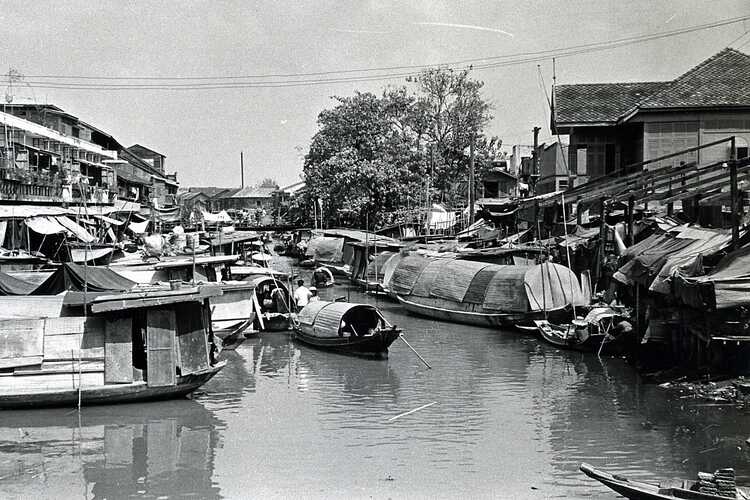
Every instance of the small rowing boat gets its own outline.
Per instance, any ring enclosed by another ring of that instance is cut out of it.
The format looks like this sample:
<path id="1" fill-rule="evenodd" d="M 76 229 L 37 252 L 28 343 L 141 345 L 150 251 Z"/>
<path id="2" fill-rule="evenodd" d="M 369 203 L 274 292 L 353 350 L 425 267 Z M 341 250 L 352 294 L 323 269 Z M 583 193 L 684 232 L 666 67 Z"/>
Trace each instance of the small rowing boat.
<path id="1" fill-rule="evenodd" d="M 625 333 L 629 324 L 623 322 L 624 316 L 608 306 L 592 308 L 584 318 L 579 317 L 568 323 L 555 323 L 547 319 L 533 321 L 542 339 L 555 346 L 564 349 L 592 352 L 609 355 L 616 354 L 621 343 L 616 341 L 621 333 Z"/>
<path id="2" fill-rule="evenodd" d="M 668 484 L 655 484 L 631 480 L 624 477 L 599 470 L 588 464 L 584 463 L 579 466 L 581 471 L 588 476 L 598 481 L 626 498 L 633 500 L 660 500 L 679 499 L 706 500 L 746 499 L 750 498 L 750 491 L 745 488 L 738 488 L 733 485 L 734 473 L 732 469 L 722 469 L 713 474 L 699 473 L 699 481 L 684 480 L 672 481 Z M 729 485 L 715 486 L 718 481 L 709 479 L 724 473 L 730 481 L 720 481 Z M 721 491 L 722 489 L 727 492 L 725 496 L 706 492 Z"/>
<path id="3" fill-rule="evenodd" d="M 389 324 L 379 311 L 371 305 L 338 302 L 312 301 L 299 312 L 293 331 L 295 339 L 315 347 L 354 355 L 387 356 L 389 346 L 399 337 L 401 330 Z"/>

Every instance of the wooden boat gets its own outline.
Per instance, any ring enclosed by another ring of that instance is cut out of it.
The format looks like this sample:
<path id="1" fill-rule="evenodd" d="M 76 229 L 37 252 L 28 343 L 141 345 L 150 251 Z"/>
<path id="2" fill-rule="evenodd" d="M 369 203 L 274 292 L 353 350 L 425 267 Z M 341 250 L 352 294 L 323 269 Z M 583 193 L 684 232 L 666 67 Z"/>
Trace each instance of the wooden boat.
<path id="1" fill-rule="evenodd" d="M 314 287 L 321 288 L 330 287 L 334 285 L 335 283 L 334 277 L 332 273 L 328 268 L 324 267 L 319 267 L 313 271 L 313 275 L 312 279 Z"/>
<path id="2" fill-rule="evenodd" d="M 164 289 L 113 294 L 104 292 L 94 292 L 82 296 L 78 291 L 65 294 L 28 297 L 0 296 L 0 338 L 0 408 L 63 406 L 102 404 L 145 401 L 182 397 L 192 392 L 207 381 L 223 368 L 224 364 L 214 362 L 208 299 L 222 294 L 218 286 L 203 286 L 189 289 L 175 290 Z"/>
<path id="3" fill-rule="evenodd" d="M 750 489 L 744 488 L 737 488 L 737 493 L 735 497 L 721 496 L 697 491 L 696 485 L 697 481 L 686 480 L 678 481 L 674 484 L 655 484 L 631 480 L 621 476 L 601 471 L 588 464 L 584 463 L 579 466 L 581 471 L 588 476 L 598 481 L 626 498 L 633 500 L 658 500 L 679 499 L 702 500 L 718 500 L 730 498 L 750 498 Z"/>
<path id="4" fill-rule="evenodd" d="M 219 296 L 210 298 L 212 325 L 213 332 L 222 340 L 223 349 L 236 347 L 246 331 L 252 327 L 256 314 L 254 298 L 254 285 L 244 281 L 233 280 L 231 265 L 238 260 L 239 255 L 227 256 L 200 256 L 188 259 L 184 258 L 170 259 L 158 263 L 122 266 L 110 266 L 119 274 L 144 285 L 168 282 L 206 282 L 219 284 L 224 292 Z"/>
<path id="5" fill-rule="evenodd" d="M 389 282 L 389 289 L 396 294 L 399 302 L 410 312 L 436 319 L 487 327 L 509 326 L 527 323 L 533 327 L 532 320 L 548 317 L 560 322 L 570 316 L 571 306 L 580 306 L 586 302 L 576 277 L 567 267 L 549 263 L 533 266 L 499 265 L 471 261 L 442 258 L 429 259 L 418 255 L 410 255 L 402 258 L 398 263 Z"/>
<path id="6" fill-rule="evenodd" d="M 374 306 L 363 304 L 355 304 L 339 302 L 312 301 L 299 312 L 293 331 L 295 339 L 317 348 L 333 350 L 341 353 L 370 356 L 387 356 L 389 346 L 399 337 L 401 330 L 391 325 Z"/>
<path id="7" fill-rule="evenodd" d="M 591 308 L 585 317 L 576 319 L 571 322 L 556 324 L 548 319 L 542 320 L 535 320 L 534 323 L 539 333 L 544 340 L 553 345 L 560 348 L 580 351 L 595 352 L 602 354 L 614 354 L 619 346 L 613 334 L 616 323 L 622 320 L 623 316 L 608 306 Z"/>
<path id="8" fill-rule="evenodd" d="M 255 329 L 262 331 L 285 331 L 290 329 L 290 320 L 294 307 L 291 295 L 285 284 L 272 276 L 255 276 L 247 279 L 255 288 L 254 303 L 257 312 L 254 325 Z"/>
<path id="9" fill-rule="evenodd" d="M 111 259 L 115 251 L 114 245 L 98 244 L 69 243 L 67 244 L 68 248 L 70 261 L 76 263 L 82 263 L 87 262 L 91 265 L 106 265 Z"/>

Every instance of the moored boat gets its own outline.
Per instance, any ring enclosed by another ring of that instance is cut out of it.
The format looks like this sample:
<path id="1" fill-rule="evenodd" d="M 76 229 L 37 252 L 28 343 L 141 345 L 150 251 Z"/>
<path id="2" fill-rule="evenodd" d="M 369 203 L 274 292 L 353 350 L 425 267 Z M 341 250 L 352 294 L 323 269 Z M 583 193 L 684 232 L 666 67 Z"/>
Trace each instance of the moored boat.
<path id="1" fill-rule="evenodd" d="M 576 318 L 572 322 L 558 324 L 546 319 L 533 321 L 541 337 L 550 344 L 560 348 L 580 351 L 595 352 L 602 354 L 616 354 L 619 343 L 615 335 L 618 323 L 624 319 L 622 315 L 608 306 L 602 307 L 593 307 L 584 318 Z"/>
<path id="2" fill-rule="evenodd" d="M 579 466 L 581 471 L 588 476 L 598 481 L 626 498 L 633 500 L 657 500 L 682 499 L 705 500 L 717 500 L 731 498 L 750 498 L 750 490 L 746 488 L 739 488 L 735 487 L 727 488 L 727 495 L 721 495 L 704 492 L 707 490 L 712 491 L 717 488 L 705 487 L 705 483 L 711 483 L 711 481 L 702 479 L 698 481 L 684 480 L 673 481 L 663 484 L 655 484 L 631 480 L 623 476 L 612 474 L 599 470 L 588 464 L 584 463 Z M 733 470 L 730 475 L 733 479 Z M 708 477 L 714 474 L 707 474 Z"/>
<path id="3" fill-rule="evenodd" d="M 410 312 L 437 319 L 486 327 L 508 326 L 528 323 L 546 316 L 560 322 L 570 315 L 572 306 L 580 306 L 586 302 L 577 279 L 570 269 L 560 265 L 548 263 L 532 266 L 499 265 L 443 258 L 429 259 L 415 254 L 401 258 L 389 283 L 390 290 L 396 294 L 400 303 Z"/>
<path id="4" fill-rule="evenodd" d="M 88 405 L 144 401 L 182 397 L 192 392 L 214 376 L 225 364 L 213 361 L 208 298 L 221 295 L 221 288 L 214 286 L 178 290 L 166 289 L 120 293 L 94 292 L 85 294 L 70 292 L 65 294 L 29 297 L 0 297 L 0 309 L 3 317 L 0 321 L 0 408 Z"/>
<path id="5" fill-rule="evenodd" d="M 389 324 L 379 311 L 373 306 L 365 304 L 355 304 L 339 302 L 312 301 L 300 311 L 293 329 L 295 339 L 315 347 L 353 355 L 387 356 L 389 346 L 399 337 L 401 330 Z"/>

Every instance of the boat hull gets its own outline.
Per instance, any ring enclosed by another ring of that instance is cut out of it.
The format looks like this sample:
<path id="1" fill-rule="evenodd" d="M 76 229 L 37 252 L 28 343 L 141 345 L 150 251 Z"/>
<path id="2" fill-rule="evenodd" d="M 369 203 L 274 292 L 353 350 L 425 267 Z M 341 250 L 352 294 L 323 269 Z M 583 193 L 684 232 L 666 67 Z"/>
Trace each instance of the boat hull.
<path id="1" fill-rule="evenodd" d="M 297 328 L 294 331 L 294 338 L 299 341 L 314 347 L 346 354 L 365 356 L 387 357 L 388 347 L 400 336 L 401 330 L 394 328 L 385 330 L 381 330 L 371 335 L 361 336 L 339 337 L 320 337 L 307 334 Z"/>
<path id="2" fill-rule="evenodd" d="M 543 311 L 519 313 L 484 313 L 454 310 L 448 310 L 443 308 L 435 307 L 410 301 L 400 296 L 396 296 L 399 303 L 409 312 L 418 315 L 438 320 L 484 327 L 496 328 L 499 327 L 508 327 L 529 322 L 535 319 L 544 317 Z M 561 316 L 565 316 L 567 308 L 563 308 L 558 310 L 548 311 L 547 315 Z"/>
<path id="3" fill-rule="evenodd" d="M 585 463 L 580 465 L 580 470 L 588 476 L 598 481 L 626 498 L 633 500 L 668 500 L 673 499 L 712 500 L 726 499 L 727 497 L 693 491 L 686 488 L 678 487 L 663 487 L 659 485 L 630 480 L 622 477 L 613 475 L 596 469 L 590 465 Z M 736 488 L 745 495 L 747 495 L 746 488 Z"/>
<path id="4" fill-rule="evenodd" d="M 188 395 L 207 382 L 225 366 L 226 362 L 221 362 L 209 368 L 192 374 L 177 377 L 175 386 L 149 387 L 145 381 L 123 384 L 114 384 L 92 387 L 83 387 L 80 391 L 80 404 L 85 406 L 140 402 L 180 398 Z M 79 389 L 56 391 L 22 392 L 18 394 L 0 395 L 0 409 L 14 409 L 69 406 L 73 407 L 78 405 L 79 397 Z"/>

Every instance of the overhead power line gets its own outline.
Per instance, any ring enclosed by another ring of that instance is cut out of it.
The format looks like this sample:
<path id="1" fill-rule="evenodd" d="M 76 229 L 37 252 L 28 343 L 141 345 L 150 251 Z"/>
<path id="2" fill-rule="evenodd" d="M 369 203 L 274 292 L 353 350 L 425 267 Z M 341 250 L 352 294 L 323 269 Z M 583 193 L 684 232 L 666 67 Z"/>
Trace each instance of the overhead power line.
<path id="1" fill-rule="evenodd" d="M 28 75 L 25 83 L 32 87 L 42 89 L 93 90 L 198 90 L 293 87 L 355 82 L 366 82 L 398 79 L 416 75 L 422 70 L 432 67 L 445 67 L 457 69 L 485 70 L 537 62 L 554 58 L 561 58 L 613 49 L 633 44 L 662 39 L 743 22 L 750 19 L 749 15 L 662 32 L 628 37 L 607 41 L 589 43 L 560 48 L 460 60 L 438 64 L 398 66 L 300 73 L 216 76 L 174 76 L 170 77 L 150 76 L 134 76 L 130 77 L 69 75 Z"/>

